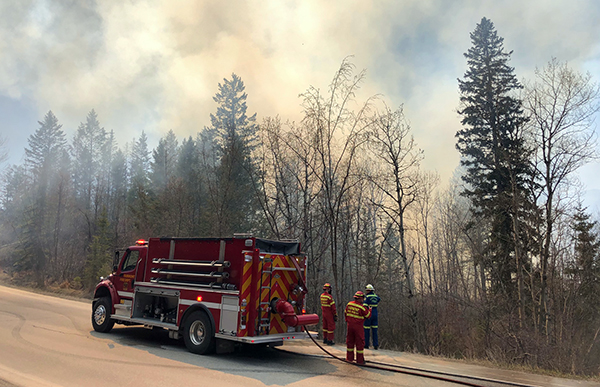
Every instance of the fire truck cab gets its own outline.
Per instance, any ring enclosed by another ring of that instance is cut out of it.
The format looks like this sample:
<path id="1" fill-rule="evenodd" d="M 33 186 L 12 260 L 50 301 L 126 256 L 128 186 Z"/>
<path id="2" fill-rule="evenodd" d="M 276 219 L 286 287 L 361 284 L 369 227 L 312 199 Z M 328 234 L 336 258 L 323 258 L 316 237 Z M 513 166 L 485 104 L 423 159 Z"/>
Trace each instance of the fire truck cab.
<path id="1" fill-rule="evenodd" d="M 109 332 L 115 324 L 138 325 L 167 329 L 171 338 L 183 338 L 189 351 L 200 354 L 212 352 L 217 345 L 227 348 L 236 343 L 280 345 L 286 340 L 308 337 L 303 326 L 318 324 L 320 318 L 315 314 L 304 314 L 306 287 L 307 258 L 300 250 L 299 243 L 294 241 L 275 241 L 257 238 L 249 235 L 237 235 L 232 238 L 152 238 L 147 241 L 140 240 L 115 257 L 118 261 L 109 277 L 101 279 L 95 289 L 92 307 L 92 325 L 97 332 Z"/>

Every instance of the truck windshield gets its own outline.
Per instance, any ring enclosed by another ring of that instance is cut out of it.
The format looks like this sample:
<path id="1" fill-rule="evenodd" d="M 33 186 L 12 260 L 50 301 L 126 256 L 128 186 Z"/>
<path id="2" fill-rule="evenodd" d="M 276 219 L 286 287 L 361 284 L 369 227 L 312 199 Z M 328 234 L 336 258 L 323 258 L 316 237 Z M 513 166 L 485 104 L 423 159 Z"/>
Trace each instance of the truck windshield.
<path id="1" fill-rule="evenodd" d="M 136 268 L 136 264 L 139 257 L 139 251 L 135 250 L 131 250 L 127 251 L 127 256 L 124 261 L 122 267 L 122 272 L 134 270 Z"/>

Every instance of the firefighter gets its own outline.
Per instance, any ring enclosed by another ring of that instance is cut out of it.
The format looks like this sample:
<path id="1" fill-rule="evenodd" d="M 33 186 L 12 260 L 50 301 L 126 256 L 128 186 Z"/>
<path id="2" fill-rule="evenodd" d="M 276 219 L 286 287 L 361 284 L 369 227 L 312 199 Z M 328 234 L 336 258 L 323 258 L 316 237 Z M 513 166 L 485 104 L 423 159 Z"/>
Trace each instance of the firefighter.
<path id="1" fill-rule="evenodd" d="M 356 360 L 357 364 L 364 364 L 364 332 L 363 325 L 365 318 L 369 318 L 371 314 L 371 309 L 363 305 L 364 298 L 365 294 L 361 291 L 357 291 L 354 296 L 354 301 L 350 301 L 347 305 L 345 311 L 345 319 L 347 323 L 347 337 L 346 339 L 347 349 L 346 359 L 349 363 L 354 361 L 354 347 L 356 347 Z"/>
<path id="2" fill-rule="evenodd" d="M 335 302 L 331 294 L 331 286 L 328 282 L 323 285 L 323 292 L 320 296 L 320 300 L 322 309 L 323 329 L 323 343 L 329 345 L 334 345 L 334 339 L 335 323 L 337 320 L 337 312 Z"/>
<path id="3" fill-rule="evenodd" d="M 373 347 L 376 351 L 379 347 L 378 338 L 378 304 L 380 301 L 380 297 L 375 294 L 373 285 L 369 284 L 364 288 L 366 289 L 365 304 L 371 308 L 371 316 L 364 321 L 365 348 L 368 349 L 369 348 L 370 340 L 371 333 L 372 333 Z"/>

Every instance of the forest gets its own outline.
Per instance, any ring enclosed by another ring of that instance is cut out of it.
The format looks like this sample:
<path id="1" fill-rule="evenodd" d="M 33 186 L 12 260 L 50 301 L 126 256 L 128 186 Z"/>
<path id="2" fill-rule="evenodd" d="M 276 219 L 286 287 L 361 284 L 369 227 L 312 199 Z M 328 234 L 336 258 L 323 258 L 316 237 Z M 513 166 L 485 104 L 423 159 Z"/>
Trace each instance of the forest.
<path id="1" fill-rule="evenodd" d="M 180 138 L 170 129 L 151 150 L 145 133 L 120 147 L 112 130 L 105 130 L 97 113 L 92 108 L 69 140 L 54 112 L 48 110 L 28 139 L 23 165 L 8 165 L 2 172 L 0 199 L 0 266 L 16 282 L 42 288 L 63 287 L 90 293 L 100 277 L 111 272 L 114 251 L 150 237 L 229 237 L 238 232 L 267 238 L 299 240 L 309 259 L 309 312 L 320 313 L 319 295 L 325 281 L 332 284 L 339 315 L 356 290 L 372 283 L 382 300 L 379 306 L 379 335 L 382 348 L 467 359 L 485 359 L 501 365 L 516 365 L 583 375 L 600 374 L 600 227 L 582 203 L 576 171 L 597 156 L 594 119 L 600 108 L 600 89 L 593 79 L 554 57 L 535 71 L 534 79 L 519 81 L 510 64 L 511 54 L 489 19 L 483 18 L 470 35 L 472 44 L 465 54 L 465 75 L 458 80 L 457 114 L 462 124 L 455 137 L 461 161 L 451 182 L 441 182 L 437 174 L 420 167 L 425 155 L 416 142 L 402 105 L 392 108 L 378 94 L 360 101 L 355 97 L 367 73 L 356 69 L 350 57 L 344 59 L 326 89 L 310 86 L 300 95 L 302 119 L 295 123 L 278 116 L 257 120 L 257 114 L 246 111 L 248 95 L 243 80 L 235 74 L 219 83 L 213 99 L 217 107 L 194 137 Z M 337 322 L 336 342 L 344 341 L 344 323 Z"/>

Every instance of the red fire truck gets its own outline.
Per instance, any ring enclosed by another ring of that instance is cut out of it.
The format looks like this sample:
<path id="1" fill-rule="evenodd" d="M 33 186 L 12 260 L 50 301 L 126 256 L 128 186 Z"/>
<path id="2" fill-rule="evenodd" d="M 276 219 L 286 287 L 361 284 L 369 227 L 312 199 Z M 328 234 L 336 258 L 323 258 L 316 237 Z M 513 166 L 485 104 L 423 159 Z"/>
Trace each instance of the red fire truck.
<path id="1" fill-rule="evenodd" d="M 168 329 L 170 338 L 178 339 L 182 337 L 189 351 L 200 354 L 208 353 L 217 348 L 224 352 L 236 343 L 280 345 L 286 340 L 308 337 L 302 326 L 318 324 L 319 319 L 316 314 L 304 314 L 306 287 L 307 258 L 300 250 L 299 243 L 294 241 L 276 241 L 257 238 L 249 235 L 237 235 L 232 238 L 152 238 L 147 241 L 139 240 L 121 255 L 117 252 L 118 263 L 111 274 L 95 287 L 92 309 L 92 325 L 97 332 L 109 332 L 115 323 Z"/>

